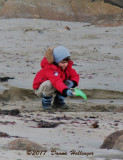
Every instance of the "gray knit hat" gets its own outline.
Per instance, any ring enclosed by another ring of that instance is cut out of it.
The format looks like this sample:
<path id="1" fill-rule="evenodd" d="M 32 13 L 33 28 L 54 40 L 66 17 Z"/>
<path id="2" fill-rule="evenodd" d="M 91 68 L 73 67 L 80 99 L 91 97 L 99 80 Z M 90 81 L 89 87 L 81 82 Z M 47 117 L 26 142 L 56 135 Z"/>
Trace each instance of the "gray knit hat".
<path id="1" fill-rule="evenodd" d="M 70 57 L 70 53 L 69 53 L 68 49 L 63 46 L 59 46 L 53 49 L 54 62 L 58 63 L 67 57 Z"/>

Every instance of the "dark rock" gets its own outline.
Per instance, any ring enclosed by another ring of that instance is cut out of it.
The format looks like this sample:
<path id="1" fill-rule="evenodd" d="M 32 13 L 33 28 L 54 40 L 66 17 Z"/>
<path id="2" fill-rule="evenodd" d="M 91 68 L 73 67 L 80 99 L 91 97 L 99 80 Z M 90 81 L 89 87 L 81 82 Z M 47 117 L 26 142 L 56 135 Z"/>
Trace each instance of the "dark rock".
<path id="1" fill-rule="evenodd" d="M 109 3 L 113 5 L 115 5 L 119 7 L 123 8 L 123 0 L 104 0 L 105 3 Z"/>
<path id="2" fill-rule="evenodd" d="M 116 147 L 116 142 L 118 141 L 120 140 L 118 140 L 120 136 L 123 136 L 123 130 L 119 131 L 117 131 L 109 135 L 104 141 L 100 148 L 103 149 L 113 149 L 111 148 Z"/>

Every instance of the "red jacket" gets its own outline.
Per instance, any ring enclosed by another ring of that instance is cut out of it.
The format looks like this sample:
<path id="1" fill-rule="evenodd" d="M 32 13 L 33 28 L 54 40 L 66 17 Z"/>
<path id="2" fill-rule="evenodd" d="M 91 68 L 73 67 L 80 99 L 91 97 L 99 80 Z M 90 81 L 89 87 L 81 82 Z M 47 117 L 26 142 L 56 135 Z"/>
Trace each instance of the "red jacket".
<path id="1" fill-rule="evenodd" d="M 36 75 L 33 82 L 33 89 L 38 89 L 43 82 L 47 80 L 50 80 L 52 84 L 58 91 L 62 93 L 64 89 L 67 89 L 68 88 L 64 83 L 65 80 L 68 80 L 75 81 L 78 86 L 79 78 L 79 76 L 76 71 L 72 68 L 73 63 L 74 62 L 70 60 L 68 63 L 68 65 L 64 72 L 60 66 L 53 65 L 55 64 L 50 64 L 45 57 L 44 57 L 42 61 L 41 62 L 41 66 L 42 68 Z"/>

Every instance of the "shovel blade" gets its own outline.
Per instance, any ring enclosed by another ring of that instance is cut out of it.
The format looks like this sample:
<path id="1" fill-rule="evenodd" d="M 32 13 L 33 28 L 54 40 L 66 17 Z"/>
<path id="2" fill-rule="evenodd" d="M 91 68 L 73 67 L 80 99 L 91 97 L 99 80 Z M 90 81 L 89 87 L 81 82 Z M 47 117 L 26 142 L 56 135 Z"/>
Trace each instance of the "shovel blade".
<path id="1" fill-rule="evenodd" d="M 81 96 L 86 102 L 87 98 L 87 97 L 85 93 L 79 89 L 75 88 L 74 87 L 75 95 L 76 96 Z"/>

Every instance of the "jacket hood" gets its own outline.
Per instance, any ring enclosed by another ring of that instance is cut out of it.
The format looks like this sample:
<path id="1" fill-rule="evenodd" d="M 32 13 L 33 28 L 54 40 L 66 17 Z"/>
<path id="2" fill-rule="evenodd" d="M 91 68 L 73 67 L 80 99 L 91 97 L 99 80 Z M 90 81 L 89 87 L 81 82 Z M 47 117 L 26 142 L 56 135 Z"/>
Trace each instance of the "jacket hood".
<path id="1" fill-rule="evenodd" d="M 47 49 L 44 56 L 43 61 L 42 59 L 40 66 L 41 64 L 41 68 L 42 68 L 48 65 L 53 64 L 54 60 L 53 55 L 53 51 L 54 47 L 51 47 Z"/>
<path id="2" fill-rule="evenodd" d="M 42 59 L 40 66 L 41 64 L 41 68 L 46 67 L 44 66 L 50 65 L 50 64 L 46 58 L 44 56 L 43 61 Z"/>
<path id="3" fill-rule="evenodd" d="M 51 65 L 54 61 L 53 52 L 53 49 L 56 47 L 51 47 L 46 50 L 48 51 L 46 51 L 44 56 Z"/>

